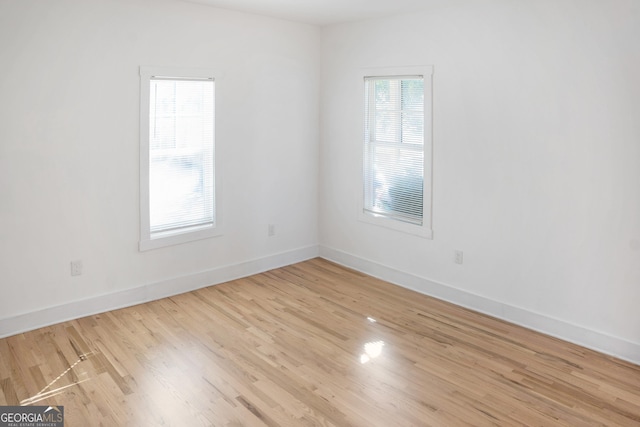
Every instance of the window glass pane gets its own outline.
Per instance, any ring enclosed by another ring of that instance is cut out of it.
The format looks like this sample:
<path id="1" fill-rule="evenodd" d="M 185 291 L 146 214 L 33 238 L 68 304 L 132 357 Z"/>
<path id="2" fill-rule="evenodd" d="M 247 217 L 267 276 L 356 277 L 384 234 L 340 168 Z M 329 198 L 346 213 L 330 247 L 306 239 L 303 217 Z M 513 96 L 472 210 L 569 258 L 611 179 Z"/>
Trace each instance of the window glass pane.
<path id="1" fill-rule="evenodd" d="M 375 148 L 373 161 L 374 173 L 374 194 L 372 206 L 372 210 L 378 213 L 388 213 L 392 212 L 417 216 L 421 216 L 422 212 L 423 160 L 423 151 L 403 150 L 380 145 Z"/>
<path id="2" fill-rule="evenodd" d="M 374 214 L 385 216 L 402 221 L 421 224 L 423 216 L 424 156 L 424 82 L 422 78 L 412 78 L 394 77 L 390 78 L 374 78 L 365 80 L 366 106 L 365 117 L 365 174 L 364 179 L 365 197 L 364 210 Z"/>
<path id="3" fill-rule="evenodd" d="M 402 83 L 402 92 L 401 96 L 402 102 L 402 110 L 409 110 L 424 111 L 424 83 L 423 79 L 405 79 L 401 81 Z"/>
<path id="4" fill-rule="evenodd" d="M 376 109 L 384 109 L 391 110 L 394 106 L 391 97 L 391 80 L 375 80 L 375 97 Z"/>
<path id="5" fill-rule="evenodd" d="M 402 112 L 402 127 L 401 131 L 402 135 L 402 143 L 423 144 L 424 140 L 424 113 L 421 111 Z"/>
<path id="6" fill-rule="evenodd" d="M 375 139 L 378 141 L 394 142 L 398 141 L 400 136 L 398 130 L 399 116 L 397 112 L 387 111 L 376 111 L 375 116 Z"/>
<path id="7" fill-rule="evenodd" d="M 214 116 L 214 82 L 210 80 L 170 80 L 165 79 L 150 81 L 150 154 L 150 185 L 149 192 L 151 232 L 165 231 L 214 222 L 213 136 Z"/>

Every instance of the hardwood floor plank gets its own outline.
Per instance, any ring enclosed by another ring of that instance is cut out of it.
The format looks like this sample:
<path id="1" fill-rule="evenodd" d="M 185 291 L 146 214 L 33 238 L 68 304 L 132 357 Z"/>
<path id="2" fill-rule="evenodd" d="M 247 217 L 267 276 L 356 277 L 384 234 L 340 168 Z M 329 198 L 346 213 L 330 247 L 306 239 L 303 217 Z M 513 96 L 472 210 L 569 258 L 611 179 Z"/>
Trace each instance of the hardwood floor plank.
<path id="1" fill-rule="evenodd" d="M 0 404 L 33 403 L 65 406 L 66 426 L 320 426 L 640 426 L 640 367 L 521 327 L 415 293 L 318 258 L 253 276 L 156 301 L 67 322 L 0 340 Z"/>

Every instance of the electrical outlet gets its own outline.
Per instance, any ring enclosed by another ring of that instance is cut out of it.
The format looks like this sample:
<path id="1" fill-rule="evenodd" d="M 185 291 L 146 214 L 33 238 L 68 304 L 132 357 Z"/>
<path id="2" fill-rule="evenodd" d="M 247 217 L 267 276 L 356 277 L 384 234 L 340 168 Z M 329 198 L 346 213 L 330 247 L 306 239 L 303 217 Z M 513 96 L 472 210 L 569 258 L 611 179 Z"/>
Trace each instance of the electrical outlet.
<path id="1" fill-rule="evenodd" d="M 275 224 L 269 224 L 268 227 L 268 236 L 271 237 L 275 236 Z"/>
<path id="2" fill-rule="evenodd" d="M 81 260 L 77 260 L 75 261 L 71 261 L 70 265 L 71 267 L 71 276 L 78 276 L 82 274 L 83 266 L 83 264 Z"/>
<path id="3" fill-rule="evenodd" d="M 463 251 L 459 250 L 454 250 L 454 263 L 459 264 L 463 264 Z"/>

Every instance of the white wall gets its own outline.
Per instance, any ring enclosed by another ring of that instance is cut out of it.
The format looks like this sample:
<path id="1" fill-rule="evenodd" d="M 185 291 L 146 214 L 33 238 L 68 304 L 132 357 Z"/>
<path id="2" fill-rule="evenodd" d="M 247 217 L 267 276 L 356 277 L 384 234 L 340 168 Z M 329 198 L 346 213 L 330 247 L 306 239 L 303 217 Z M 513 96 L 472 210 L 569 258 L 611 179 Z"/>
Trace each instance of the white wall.
<path id="1" fill-rule="evenodd" d="M 0 315 L 0 336 L 54 321 L 175 292 L 313 256 L 317 252 L 318 108 L 320 30 L 315 27 L 171 0 L 8 0 L 0 2 Z M 223 207 L 224 236 L 142 253 L 138 252 L 139 226 L 139 65 L 216 68 L 222 77 L 217 85 L 217 153 L 222 164 L 224 192 L 218 201 Z M 80 258 L 84 262 L 84 275 L 71 278 L 69 262 Z M 276 237 L 267 237 L 268 223 L 276 224 Z"/>
<path id="2" fill-rule="evenodd" d="M 452 1 L 446 6 L 421 13 L 324 28 L 322 41 L 321 252 L 324 256 L 428 293 L 627 358 L 640 363 L 640 72 L 640 4 L 631 0 L 592 1 L 574 0 L 513 1 L 509 0 Z M 355 75 L 360 67 L 434 65 L 434 156 L 433 241 L 406 235 L 356 221 L 356 210 L 361 164 L 361 129 L 357 126 L 363 109 Z M 453 249 L 464 250 L 464 265 L 453 264 Z"/>
<path id="3" fill-rule="evenodd" d="M 311 257 L 317 250 L 319 221 L 322 255 L 422 291 L 633 360 L 640 363 L 640 190 L 640 13 L 634 0 L 584 1 L 449 0 L 445 6 L 414 15 L 320 28 L 172 0 L 4 0 L 0 8 L 0 336 L 68 318 L 166 295 Z M 225 233 L 221 237 L 140 253 L 137 249 L 139 232 L 138 123 L 140 65 L 216 68 L 223 75 L 217 88 L 217 149 L 223 164 Z M 358 125 L 362 107 L 355 76 L 360 67 L 418 65 L 434 65 L 434 240 L 425 240 L 356 221 L 362 136 Z M 79 258 L 84 261 L 84 275 L 71 278 L 68 263 Z M 453 249 L 464 250 L 464 265 L 453 264 Z M 277 236 L 267 238 L 268 223 L 276 223 Z"/>

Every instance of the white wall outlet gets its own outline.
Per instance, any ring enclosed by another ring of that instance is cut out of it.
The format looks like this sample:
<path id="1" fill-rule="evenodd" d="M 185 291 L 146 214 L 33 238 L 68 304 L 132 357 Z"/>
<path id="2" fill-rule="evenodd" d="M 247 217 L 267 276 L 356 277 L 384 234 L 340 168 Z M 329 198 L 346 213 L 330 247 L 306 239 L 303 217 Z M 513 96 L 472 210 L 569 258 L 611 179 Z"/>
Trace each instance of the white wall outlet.
<path id="1" fill-rule="evenodd" d="M 275 236 L 275 232 L 276 232 L 275 228 L 275 224 L 269 224 L 268 227 L 268 236 L 271 237 Z"/>
<path id="2" fill-rule="evenodd" d="M 454 263 L 459 264 L 463 264 L 463 251 L 459 250 L 454 250 Z"/>
<path id="3" fill-rule="evenodd" d="M 74 261 L 71 261 L 70 265 L 71 267 L 71 276 L 78 276 L 82 274 L 83 269 L 83 265 L 82 260 L 78 260 Z"/>

